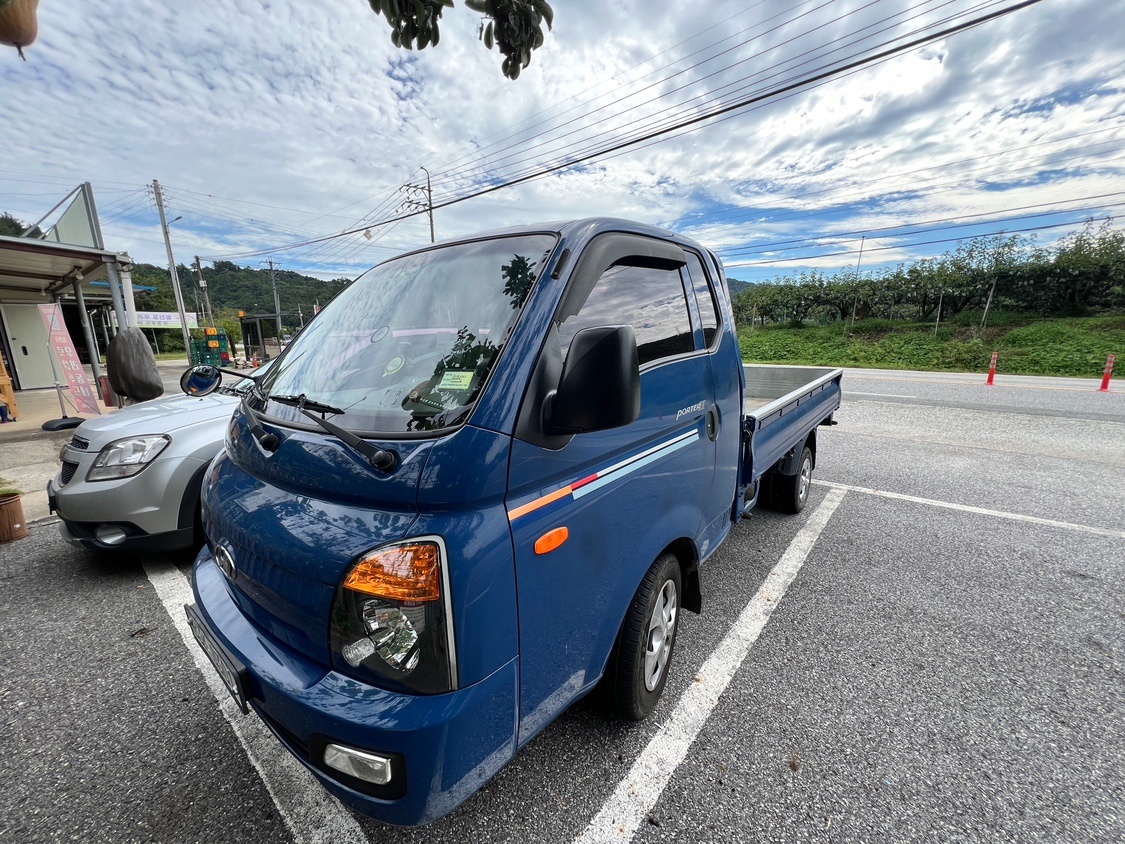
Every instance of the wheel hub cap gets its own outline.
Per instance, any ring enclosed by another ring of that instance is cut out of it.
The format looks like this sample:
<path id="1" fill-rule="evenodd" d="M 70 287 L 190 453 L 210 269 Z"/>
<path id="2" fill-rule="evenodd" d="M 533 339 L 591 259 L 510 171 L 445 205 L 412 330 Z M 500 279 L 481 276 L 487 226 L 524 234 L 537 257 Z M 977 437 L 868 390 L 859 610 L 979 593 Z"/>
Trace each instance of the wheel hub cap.
<path id="1" fill-rule="evenodd" d="M 678 610 L 678 598 L 675 582 L 667 579 L 660 591 L 650 620 L 645 657 L 645 684 L 648 691 L 654 691 L 659 684 L 664 674 L 671 650 Z"/>

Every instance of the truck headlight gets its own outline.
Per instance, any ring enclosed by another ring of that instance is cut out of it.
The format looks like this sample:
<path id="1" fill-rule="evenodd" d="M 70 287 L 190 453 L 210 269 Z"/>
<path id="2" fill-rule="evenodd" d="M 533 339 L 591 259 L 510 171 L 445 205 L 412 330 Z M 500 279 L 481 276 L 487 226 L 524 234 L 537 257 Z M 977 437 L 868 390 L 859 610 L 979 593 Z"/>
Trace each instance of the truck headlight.
<path id="1" fill-rule="evenodd" d="M 166 435 L 148 435 L 121 439 L 110 443 L 101 450 L 86 476 L 86 481 L 113 480 L 132 476 L 140 472 L 160 454 L 171 442 L 171 438 Z"/>
<path id="2" fill-rule="evenodd" d="M 384 687 L 419 693 L 438 694 L 456 689 L 456 665 L 448 587 L 448 571 L 443 540 L 438 537 L 423 537 L 375 549 L 358 560 L 349 570 L 336 594 L 331 615 L 331 645 L 334 668 L 359 680 Z"/>

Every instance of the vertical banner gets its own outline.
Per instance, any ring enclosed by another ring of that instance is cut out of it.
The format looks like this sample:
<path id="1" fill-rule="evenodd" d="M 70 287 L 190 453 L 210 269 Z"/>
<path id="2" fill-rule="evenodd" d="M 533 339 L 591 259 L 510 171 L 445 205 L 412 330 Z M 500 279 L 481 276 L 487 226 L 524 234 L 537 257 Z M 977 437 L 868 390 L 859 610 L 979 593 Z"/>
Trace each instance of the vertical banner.
<path id="1" fill-rule="evenodd" d="M 39 305 L 38 308 L 49 335 L 49 341 L 60 362 L 77 410 L 80 414 L 101 415 L 96 397 L 87 380 L 85 371 L 62 317 L 61 306 L 57 304 L 51 305 Z"/>

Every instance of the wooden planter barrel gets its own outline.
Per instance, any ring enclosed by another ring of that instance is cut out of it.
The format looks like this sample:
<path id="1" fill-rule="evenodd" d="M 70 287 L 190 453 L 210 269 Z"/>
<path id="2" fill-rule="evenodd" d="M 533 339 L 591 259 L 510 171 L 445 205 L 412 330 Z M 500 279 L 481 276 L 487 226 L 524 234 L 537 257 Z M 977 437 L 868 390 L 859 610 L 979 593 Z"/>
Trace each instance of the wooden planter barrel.
<path id="1" fill-rule="evenodd" d="M 17 492 L 0 495 L 0 544 L 24 538 L 28 535 L 28 530 L 20 496 Z"/>

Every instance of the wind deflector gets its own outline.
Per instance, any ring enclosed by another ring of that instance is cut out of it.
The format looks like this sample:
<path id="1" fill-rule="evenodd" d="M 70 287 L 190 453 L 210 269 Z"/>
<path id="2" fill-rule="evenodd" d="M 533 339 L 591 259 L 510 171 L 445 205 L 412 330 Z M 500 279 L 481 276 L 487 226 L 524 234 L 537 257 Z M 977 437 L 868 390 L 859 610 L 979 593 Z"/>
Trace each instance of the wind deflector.
<path id="1" fill-rule="evenodd" d="M 569 316 L 576 314 L 605 270 L 618 265 L 644 267 L 658 269 L 676 269 L 686 264 L 686 258 L 682 249 L 676 244 L 646 236 L 622 233 L 607 233 L 597 237 L 587 246 L 574 270 L 571 282 L 555 316 L 556 322 L 562 322 Z"/>

